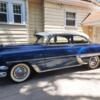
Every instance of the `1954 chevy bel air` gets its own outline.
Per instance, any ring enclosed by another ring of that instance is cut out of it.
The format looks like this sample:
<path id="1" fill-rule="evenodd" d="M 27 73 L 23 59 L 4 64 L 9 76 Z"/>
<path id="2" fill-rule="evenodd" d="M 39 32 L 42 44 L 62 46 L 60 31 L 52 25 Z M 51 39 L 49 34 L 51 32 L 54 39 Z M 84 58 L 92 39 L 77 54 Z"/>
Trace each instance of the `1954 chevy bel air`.
<path id="1" fill-rule="evenodd" d="M 10 79 L 15 82 L 22 82 L 28 79 L 32 71 L 33 70 L 39 73 L 55 70 L 67 68 L 84 65 L 88 65 L 88 68 L 93 69 L 99 67 L 100 49 L 100 44 L 94 44 L 90 42 L 89 38 L 85 33 L 75 32 L 52 32 L 41 32 L 35 34 L 36 40 L 37 41 L 33 44 L 24 45 L 8 46 L 4 46 L 0 47 L 0 77 L 5 77 L 10 76 Z"/>

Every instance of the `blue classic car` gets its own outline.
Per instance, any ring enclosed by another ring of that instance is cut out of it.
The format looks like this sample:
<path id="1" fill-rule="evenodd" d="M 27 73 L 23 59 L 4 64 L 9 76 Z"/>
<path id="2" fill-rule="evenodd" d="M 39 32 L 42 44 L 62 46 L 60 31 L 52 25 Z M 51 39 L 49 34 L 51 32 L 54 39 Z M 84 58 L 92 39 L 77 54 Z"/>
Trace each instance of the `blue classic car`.
<path id="1" fill-rule="evenodd" d="M 0 77 L 5 77 L 9 76 L 12 81 L 17 82 L 22 82 L 28 79 L 32 71 L 33 70 L 39 73 L 55 70 L 67 68 L 84 65 L 88 65 L 88 68 L 93 69 L 99 67 L 100 49 L 100 44 L 94 44 L 90 42 L 89 38 L 86 34 L 78 32 L 41 32 L 35 34 L 36 40 L 37 41 L 33 44 L 25 45 L 7 46 L 1 46 L 0 49 Z"/>

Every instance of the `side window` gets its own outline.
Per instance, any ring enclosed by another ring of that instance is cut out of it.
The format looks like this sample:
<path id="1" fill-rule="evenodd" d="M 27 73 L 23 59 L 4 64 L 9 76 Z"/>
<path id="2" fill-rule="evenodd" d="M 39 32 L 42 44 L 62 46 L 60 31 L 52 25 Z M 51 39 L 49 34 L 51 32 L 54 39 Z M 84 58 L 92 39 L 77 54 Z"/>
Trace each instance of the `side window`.
<path id="1" fill-rule="evenodd" d="M 79 36 L 73 36 L 73 43 L 88 43 L 88 40 L 83 37 Z"/>
<path id="2" fill-rule="evenodd" d="M 50 40 L 50 42 L 49 40 L 50 44 L 64 44 L 68 43 L 68 39 L 64 36 L 53 36 Z"/>
<path id="3" fill-rule="evenodd" d="M 58 36 L 57 39 L 57 43 L 62 43 L 60 44 L 64 43 L 68 43 L 68 41 L 66 37 L 64 37 Z"/>

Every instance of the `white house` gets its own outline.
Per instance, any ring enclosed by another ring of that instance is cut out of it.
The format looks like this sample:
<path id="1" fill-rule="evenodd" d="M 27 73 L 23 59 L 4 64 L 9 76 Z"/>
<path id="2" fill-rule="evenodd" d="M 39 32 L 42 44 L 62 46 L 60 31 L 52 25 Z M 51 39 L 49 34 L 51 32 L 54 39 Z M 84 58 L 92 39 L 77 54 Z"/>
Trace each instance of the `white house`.
<path id="1" fill-rule="evenodd" d="M 82 22 L 88 17 L 95 5 L 95 4 L 87 0 L 88 1 L 84 0 L 0 0 L 0 40 L 1 44 L 16 44 L 25 43 L 29 43 L 34 41 L 34 33 L 42 31 L 73 31 L 75 30 L 80 31 L 84 31 L 85 28 L 82 27 Z"/>

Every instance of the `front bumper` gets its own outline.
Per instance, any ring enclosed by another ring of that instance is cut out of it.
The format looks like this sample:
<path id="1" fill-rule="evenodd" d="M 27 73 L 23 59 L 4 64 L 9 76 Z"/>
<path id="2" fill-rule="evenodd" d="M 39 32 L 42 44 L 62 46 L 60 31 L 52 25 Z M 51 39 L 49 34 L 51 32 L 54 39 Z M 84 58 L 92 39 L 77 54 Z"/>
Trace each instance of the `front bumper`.
<path id="1" fill-rule="evenodd" d="M 5 77 L 7 76 L 7 72 L 0 72 L 0 78 Z"/>
<path id="2" fill-rule="evenodd" d="M 8 68 L 7 66 L 0 66 L 0 78 L 5 77 L 7 76 L 7 72 Z"/>

